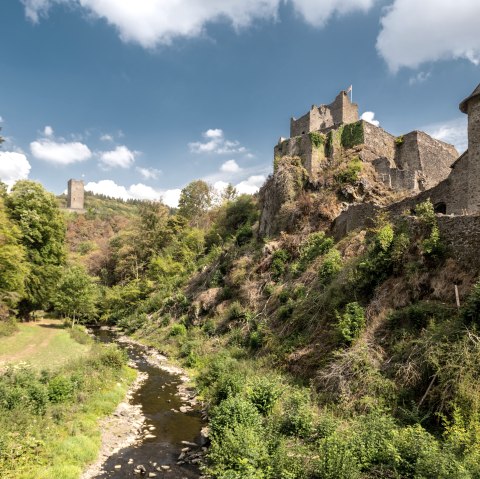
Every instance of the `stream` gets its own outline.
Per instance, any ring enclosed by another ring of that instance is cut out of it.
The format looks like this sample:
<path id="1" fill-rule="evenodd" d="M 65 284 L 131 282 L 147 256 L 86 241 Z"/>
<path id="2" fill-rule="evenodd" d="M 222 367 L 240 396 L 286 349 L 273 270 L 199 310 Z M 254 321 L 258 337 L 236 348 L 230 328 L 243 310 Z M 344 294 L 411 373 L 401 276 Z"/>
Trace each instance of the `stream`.
<path id="1" fill-rule="evenodd" d="M 196 465 L 187 463 L 177 464 L 180 454 L 189 446 L 190 452 L 200 450 L 200 446 L 196 447 L 192 444 L 199 444 L 202 423 L 199 410 L 180 412 L 180 408 L 185 404 L 179 396 L 177 388 L 182 382 L 180 377 L 151 364 L 146 359 L 146 348 L 139 345 L 118 342 L 114 332 L 97 328 L 94 333 L 98 340 L 106 343 L 115 342 L 126 351 L 138 370 L 147 374 L 148 378 L 133 395 L 131 403 L 141 406 L 145 420 L 144 433 L 134 445 L 125 448 L 110 456 L 103 465 L 103 472 L 95 476 L 96 479 L 114 478 L 118 479 L 138 477 L 152 477 L 176 479 L 198 479 L 201 475 Z"/>

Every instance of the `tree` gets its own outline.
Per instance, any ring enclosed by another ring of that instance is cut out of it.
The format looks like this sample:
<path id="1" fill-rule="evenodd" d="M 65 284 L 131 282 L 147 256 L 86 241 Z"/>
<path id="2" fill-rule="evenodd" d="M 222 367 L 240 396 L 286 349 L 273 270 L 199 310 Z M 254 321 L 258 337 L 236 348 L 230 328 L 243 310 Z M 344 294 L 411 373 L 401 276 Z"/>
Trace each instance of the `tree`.
<path id="1" fill-rule="evenodd" d="M 197 226 L 201 223 L 200 222 L 212 204 L 212 189 L 204 180 L 197 180 L 188 184 L 181 192 L 179 202 L 179 207 L 178 214 L 188 219 Z"/>
<path id="2" fill-rule="evenodd" d="M 26 278 L 29 270 L 26 261 L 26 250 L 20 242 L 20 230 L 8 218 L 3 198 L 0 195 L 0 303 L 2 302 L 11 308 L 15 306 L 24 293 Z"/>
<path id="3" fill-rule="evenodd" d="M 54 195 L 48 192 L 38 183 L 27 180 L 17 182 L 7 197 L 5 202 L 10 219 L 19 229 L 21 234 L 20 241 L 26 249 L 30 270 L 26 283 L 26 294 L 20 305 L 21 312 L 27 315 L 33 310 L 46 307 L 51 298 L 60 273 L 60 267 L 65 263 L 65 224 Z"/>
<path id="4" fill-rule="evenodd" d="M 221 200 L 224 202 L 228 202 L 232 201 L 236 199 L 238 195 L 238 191 L 237 190 L 230 182 L 221 194 Z"/>
<path id="5" fill-rule="evenodd" d="M 87 273 L 84 268 L 78 265 L 73 265 L 64 269 L 60 278 L 57 284 L 57 289 L 53 299 L 53 303 L 55 311 L 62 315 L 72 320 L 72 326 L 78 321 L 92 320 L 97 315 L 97 309 L 96 305 L 98 297 L 96 286 L 91 277 Z"/>

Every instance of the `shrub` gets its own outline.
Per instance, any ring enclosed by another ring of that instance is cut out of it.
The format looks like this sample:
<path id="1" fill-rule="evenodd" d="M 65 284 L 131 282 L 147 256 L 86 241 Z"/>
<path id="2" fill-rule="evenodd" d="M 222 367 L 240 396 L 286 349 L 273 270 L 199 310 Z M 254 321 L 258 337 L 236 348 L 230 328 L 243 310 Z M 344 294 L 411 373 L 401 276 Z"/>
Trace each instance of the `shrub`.
<path id="1" fill-rule="evenodd" d="M 100 364 L 108 368 L 117 370 L 122 368 L 128 361 L 128 357 L 126 351 L 113 344 L 112 345 L 108 345 L 101 348 L 99 355 Z"/>
<path id="2" fill-rule="evenodd" d="M 267 377 L 258 377 L 253 382 L 248 389 L 247 397 L 262 415 L 266 416 L 271 412 L 281 394 L 280 385 L 278 381 Z"/>
<path id="3" fill-rule="evenodd" d="M 245 383 L 245 376 L 237 370 L 225 371 L 219 376 L 213 387 L 212 398 L 212 403 L 217 404 L 229 398 L 235 397 L 243 390 Z"/>
<path id="4" fill-rule="evenodd" d="M 238 246 L 242 246 L 248 243 L 253 237 L 253 230 L 251 226 L 247 224 L 247 225 L 242 226 L 238 231 L 237 235 L 236 236 L 236 242 Z"/>
<path id="5" fill-rule="evenodd" d="M 361 160 L 357 157 L 354 157 L 347 165 L 347 166 L 336 174 L 335 177 L 336 182 L 341 185 L 345 185 L 348 184 L 353 185 L 358 182 L 360 174 L 362 170 L 363 164 Z"/>
<path id="6" fill-rule="evenodd" d="M 62 375 L 58 375 L 49 381 L 48 386 L 48 396 L 49 400 L 53 403 L 58 403 L 65 402 L 72 399 L 74 391 L 74 386 L 69 378 Z"/>
<path id="7" fill-rule="evenodd" d="M 464 321 L 465 321 L 469 324 L 473 324 L 480 325 L 480 280 L 474 286 L 463 307 L 462 306 L 461 315 Z"/>
<path id="8" fill-rule="evenodd" d="M 325 256 L 319 270 L 319 278 L 322 284 L 326 284 L 330 282 L 342 268 L 342 260 L 340 252 L 336 249 L 331 249 Z"/>
<path id="9" fill-rule="evenodd" d="M 274 278 L 278 280 L 282 276 L 283 276 L 286 270 L 288 261 L 290 260 L 290 255 L 286 250 L 280 249 L 274 252 L 272 256 L 271 269 Z"/>
<path id="10" fill-rule="evenodd" d="M 214 477 L 224 479 L 266 479 L 271 476 L 267 474 L 269 461 L 268 444 L 263 435 L 258 428 L 250 426 L 246 424 L 240 423 L 233 428 L 228 428 L 223 431 L 222 436 L 216 436 L 212 439 L 212 443 L 208 455 L 209 460 L 213 465 L 207 469 Z"/>
<path id="11" fill-rule="evenodd" d="M 310 262 L 311 263 L 317 257 L 326 253 L 334 246 L 334 239 L 325 236 L 325 233 L 321 232 L 317 232 L 309 235 L 300 248 L 300 252 L 299 263 L 297 267 L 297 271 L 304 271 Z"/>
<path id="12" fill-rule="evenodd" d="M 283 410 L 281 424 L 281 430 L 284 434 L 304 438 L 308 437 L 314 432 L 314 415 L 309 396 L 309 392 L 306 390 L 295 390 L 289 393 L 288 393 L 283 403 Z"/>
<path id="13" fill-rule="evenodd" d="M 245 319 L 248 315 L 247 312 L 238 301 L 234 301 L 229 307 L 227 313 L 227 319 L 230 321 L 236 321 Z"/>
<path id="14" fill-rule="evenodd" d="M 365 316 L 363 307 L 356 302 L 352 302 L 347 304 L 342 315 L 337 313 L 337 329 L 343 341 L 349 344 L 355 340 L 359 336 L 365 325 Z"/>
<path id="15" fill-rule="evenodd" d="M 250 333 L 248 339 L 248 347 L 253 350 L 257 350 L 261 348 L 263 344 L 264 338 L 262 331 L 258 330 L 252 331 Z"/>
<path id="16" fill-rule="evenodd" d="M 241 426 L 257 430 L 261 429 L 262 422 L 260 414 L 255 406 L 251 402 L 244 398 L 239 396 L 229 397 L 223 401 L 212 410 L 210 425 L 213 439 L 221 439 L 228 430 L 233 430 Z"/>
<path id="17" fill-rule="evenodd" d="M 347 439 L 339 435 L 335 435 L 322 439 L 319 446 L 318 458 L 315 462 L 314 472 L 313 477 L 320 479 L 352 479 L 360 477 L 360 468 L 356 458 L 352 450 L 351 445 Z"/>
<path id="18" fill-rule="evenodd" d="M 171 337 L 175 337 L 179 336 L 183 337 L 187 335 L 187 330 L 185 325 L 178 323 L 174 323 L 170 329 L 169 336 Z"/>

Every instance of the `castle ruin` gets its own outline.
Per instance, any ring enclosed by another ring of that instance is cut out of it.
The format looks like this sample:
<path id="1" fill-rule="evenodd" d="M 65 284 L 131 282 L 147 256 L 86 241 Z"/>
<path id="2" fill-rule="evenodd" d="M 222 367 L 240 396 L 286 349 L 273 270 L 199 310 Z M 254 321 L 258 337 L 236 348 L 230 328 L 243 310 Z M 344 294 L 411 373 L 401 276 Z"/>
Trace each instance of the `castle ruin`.
<path id="1" fill-rule="evenodd" d="M 68 181 L 67 200 L 67 208 L 73 210 L 84 210 L 84 182 L 81 180 L 77 180 L 71 179 Z"/>
<path id="2" fill-rule="evenodd" d="M 435 139 L 422 131 L 413 131 L 397 138 L 381 128 L 363 120 L 359 120 L 357 104 L 351 102 L 346 91 L 341 91 L 330 105 L 313 106 L 307 114 L 298 119 L 291 118 L 289 139 L 281 138 L 274 149 L 274 158 L 288 157 L 300 157 L 304 166 L 313 181 L 332 160 L 346 150 L 354 149 L 359 159 L 372 165 L 378 176 L 379 180 L 394 191 L 404 193 L 410 196 L 431 188 L 449 176 L 452 166 L 459 154 L 453 146 Z"/>

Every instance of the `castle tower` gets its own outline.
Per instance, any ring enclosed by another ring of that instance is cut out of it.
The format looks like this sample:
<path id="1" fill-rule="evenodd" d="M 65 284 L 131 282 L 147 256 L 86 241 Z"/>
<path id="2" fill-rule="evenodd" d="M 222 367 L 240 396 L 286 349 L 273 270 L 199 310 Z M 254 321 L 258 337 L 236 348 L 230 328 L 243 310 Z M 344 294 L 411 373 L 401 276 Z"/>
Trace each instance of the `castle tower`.
<path id="1" fill-rule="evenodd" d="M 462 112 L 468 114 L 468 166 L 467 189 L 467 202 L 466 207 L 467 213 L 471 214 L 480 212 L 480 83 L 470 96 L 461 102 L 459 107 Z"/>
<path id="2" fill-rule="evenodd" d="M 79 180 L 70 179 L 68 182 L 67 207 L 67 208 L 77 210 L 84 210 L 84 185 L 83 181 Z"/>

